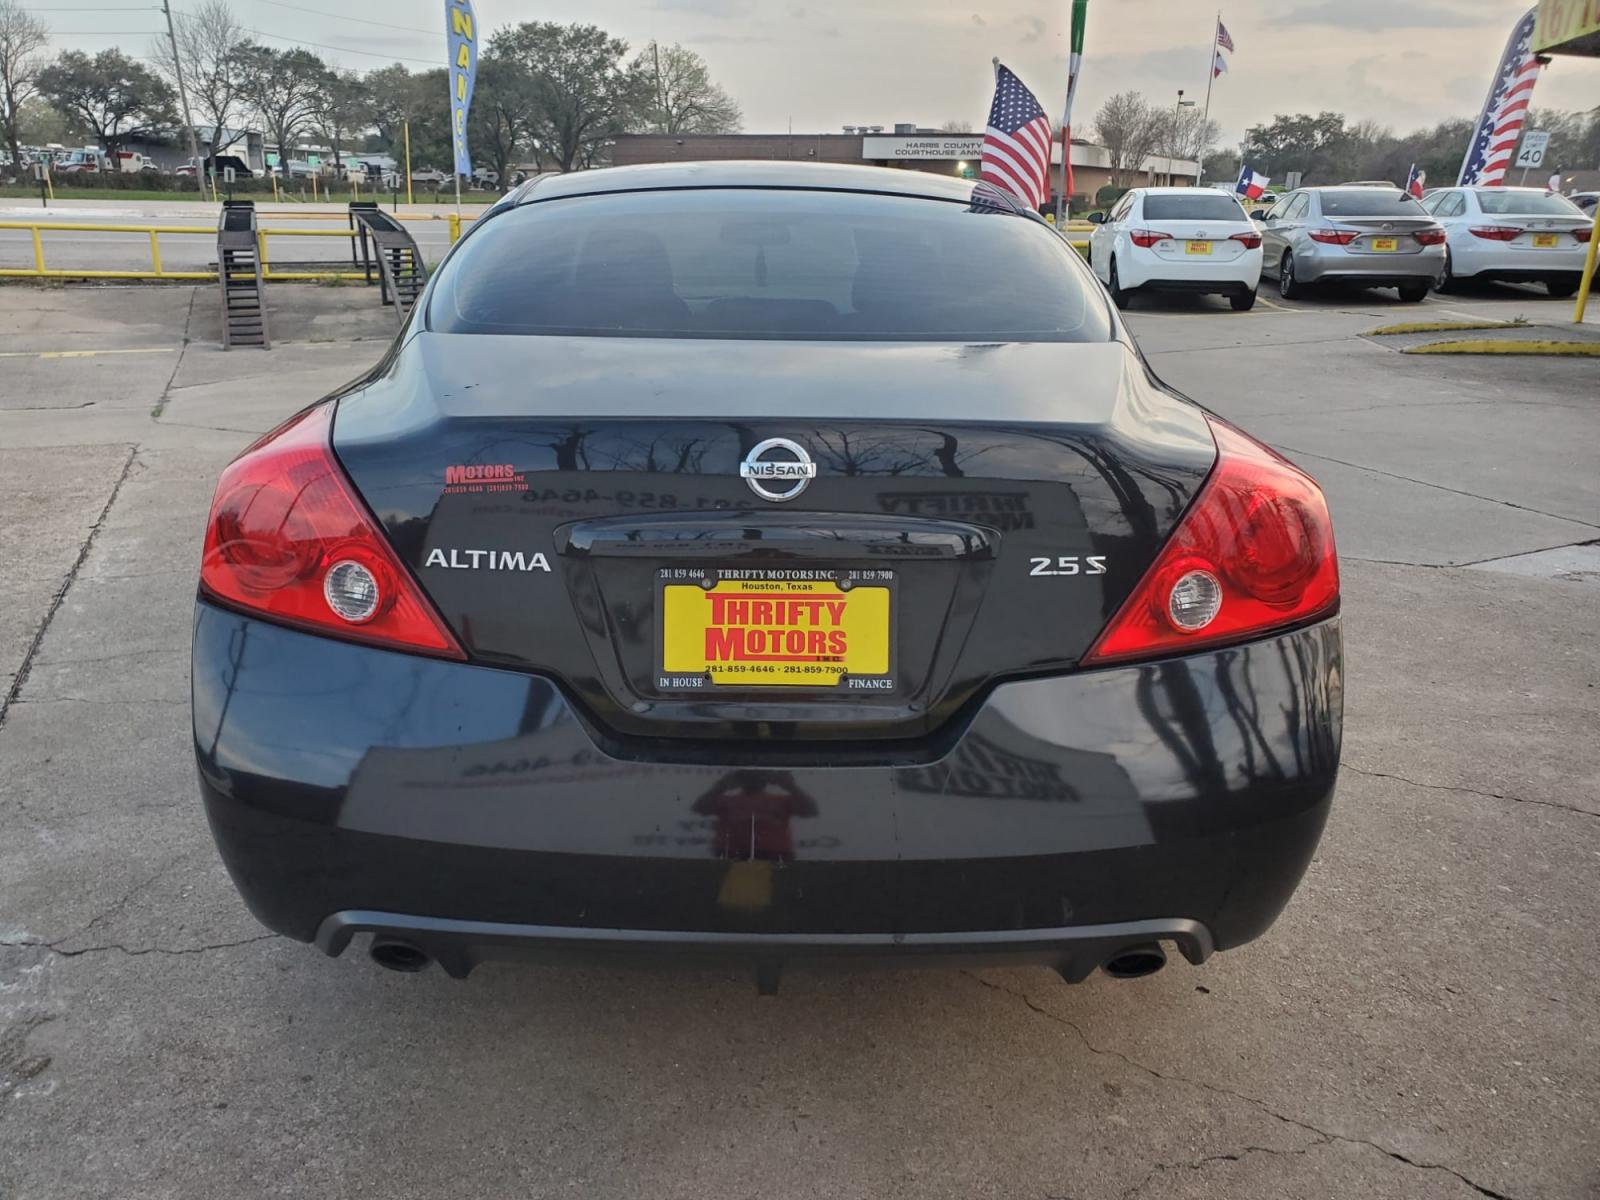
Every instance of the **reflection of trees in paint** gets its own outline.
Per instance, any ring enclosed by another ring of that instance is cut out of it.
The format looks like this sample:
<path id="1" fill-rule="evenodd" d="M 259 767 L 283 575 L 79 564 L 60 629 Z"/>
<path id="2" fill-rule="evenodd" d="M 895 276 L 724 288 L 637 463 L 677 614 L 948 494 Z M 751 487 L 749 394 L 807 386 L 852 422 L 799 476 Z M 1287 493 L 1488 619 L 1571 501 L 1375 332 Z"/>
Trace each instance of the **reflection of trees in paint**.
<path id="1" fill-rule="evenodd" d="M 919 793 L 1002 799 L 1019 799 L 1080 803 L 1083 795 L 1063 777 L 1063 765 L 1058 755 L 1050 759 L 1022 754 L 1004 747 L 984 735 L 974 732 L 967 735 L 949 758 L 931 766 L 904 769 L 897 774 L 897 784 L 902 790 Z"/>

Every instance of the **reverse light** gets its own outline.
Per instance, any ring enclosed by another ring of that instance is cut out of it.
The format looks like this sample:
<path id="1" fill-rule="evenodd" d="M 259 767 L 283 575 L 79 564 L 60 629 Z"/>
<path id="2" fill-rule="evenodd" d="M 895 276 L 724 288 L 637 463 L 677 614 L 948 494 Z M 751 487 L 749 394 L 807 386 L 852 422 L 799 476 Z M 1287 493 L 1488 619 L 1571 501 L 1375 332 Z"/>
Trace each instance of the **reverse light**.
<path id="1" fill-rule="evenodd" d="M 1515 227 L 1493 226 L 1469 227 L 1472 234 L 1482 239 L 1506 242 L 1513 241 L 1521 234 L 1522 230 Z"/>
<path id="2" fill-rule="evenodd" d="M 1246 250 L 1256 249 L 1261 246 L 1263 239 L 1261 234 L 1254 232 L 1247 232 L 1231 235 L 1229 240 L 1241 243 Z"/>
<path id="3" fill-rule="evenodd" d="M 256 442 L 222 472 L 212 503 L 202 557 L 200 584 L 204 596 L 262 617 L 328 635 L 438 656 L 465 658 L 457 642 L 404 567 L 353 490 L 331 451 L 332 404 L 305 410 Z"/>
<path id="4" fill-rule="evenodd" d="M 1208 417 L 1219 454 L 1212 471 L 1157 558 L 1083 659 L 1085 666 L 1179 654 L 1253 638 L 1332 615 L 1339 607 L 1338 562 L 1324 495 L 1312 479 L 1281 456 L 1218 419 Z"/>
<path id="5" fill-rule="evenodd" d="M 1424 228 L 1414 232 L 1413 236 L 1418 243 L 1425 246 L 1437 245 L 1445 242 L 1447 237 L 1446 232 L 1443 228 Z"/>
<path id="6" fill-rule="evenodd" d="M 1325 244 L 1346 246 L 1350 244 L 1359 236 L 1357 231 L 1327 228 L 1308 230 L 1308 236 L 1314 241 Z"/>
<path id="7" fill-rule="evenodd" d="M 1171 234 L 1155 230 L 1143 229 L 1130 230 L 1129 236 L 1135 245 L 1144 248 L 1149 248 L 1164 240 L 1174 240 Z"/>

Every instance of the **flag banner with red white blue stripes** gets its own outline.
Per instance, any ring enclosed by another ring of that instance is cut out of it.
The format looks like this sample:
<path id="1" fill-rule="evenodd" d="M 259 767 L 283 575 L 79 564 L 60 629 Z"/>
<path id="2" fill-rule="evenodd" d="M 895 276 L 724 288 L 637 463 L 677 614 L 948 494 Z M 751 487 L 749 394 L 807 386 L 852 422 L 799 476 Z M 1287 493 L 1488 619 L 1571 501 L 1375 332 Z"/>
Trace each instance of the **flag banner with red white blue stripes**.
<path id="1" fill-rule="evenodd" d="M 1013 194 L 1035 210 L 1050 198 L 1049 176 L 1052 141 L 1050 121 L 1034 95 L 1010 69 L 996 63 L 996 89 L 982 147 L 980 178 Z"/>
<path id="2" fill-rule="evenodd" d="M 1217 46 L 1230 52 L 1235 52 L 1235 46 L 1230 34 L 1219 19 L 1217 27 L 1216 40 Z"/>
<path id="3" fill-rule="evenodd" d="M 1514 28 L 1496 72 L 1463 162 L 1456 186 L 1501 186 L 1510 165 L 1525 122 L 1540 67 L 1531 47 L 1535 21 L 1535 9 L 1530 9 Z"/>

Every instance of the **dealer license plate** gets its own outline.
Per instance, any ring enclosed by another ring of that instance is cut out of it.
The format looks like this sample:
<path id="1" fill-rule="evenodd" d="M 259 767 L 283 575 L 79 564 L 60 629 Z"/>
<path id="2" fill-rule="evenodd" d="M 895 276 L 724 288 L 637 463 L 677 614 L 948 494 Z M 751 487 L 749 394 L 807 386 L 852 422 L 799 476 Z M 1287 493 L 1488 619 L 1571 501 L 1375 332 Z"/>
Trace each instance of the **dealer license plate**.
<path id="1" fill-rule="evenodd" d="M 669 691 L 725 686 L 845 687 L 849 689 L 893 690 L 892 620 L 894 572 L 878 569 L 839 571 L 806 568 L 715 570 L 664 568 L 660 573 L 661 590 L 658 688 Z"/>
<path id="2" fill-rule="evenodd" d="M 1213 242 L 1206 240 L 1189 240 L 1186 245 L 1186 255 L 1211 255 L 1213 251 Z"/>
<path id="3" fill-rule="evenodd" d="M 1558 235 L 1554 234 L 1535 234 L 1533 237 L 1533 245 L 1537 248 L 1552 248 L 1558 245 Z"/>
<path id="4" fill-rule="evenodd" d="M 1398 249 L 1398 239 L 1394 238 L 1375 238 L 1370 241 L 1371 249 L 1376 252 L 1396 252 Z"/>

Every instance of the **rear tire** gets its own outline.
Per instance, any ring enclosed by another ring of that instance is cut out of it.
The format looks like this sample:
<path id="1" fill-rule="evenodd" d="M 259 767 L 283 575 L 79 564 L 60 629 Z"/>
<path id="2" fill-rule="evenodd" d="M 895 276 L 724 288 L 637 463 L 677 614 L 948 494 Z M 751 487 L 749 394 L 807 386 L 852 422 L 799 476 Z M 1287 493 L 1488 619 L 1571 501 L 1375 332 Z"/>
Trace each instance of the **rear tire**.
<path id="1" fill-rule="evenodd" d="M 1247 292 L 1238 292 L 1230 294 L 1229 298 L 1232 309 L 1237 312 L 1249 311 L 1254 307 L 1257 297 L 1257 289 L 1252 289 Z"/>
<path id="2" fill-rule="evenodd" d="M 1282 298 L 1288 300 L 1303 299 L 1305 295 L 1305 286 L 1299 282 L 1295 274 L 1294 259 L 1292 252 L 1285 252 L 1280 264 L 1278 275 L 1279 291 Z"/>
<path id="3" fill-rule="evenodd" d="M 1423 301 L 1431 290 L 1431 285 L 1428 281 L 1424 281 L 1399 286 L 1398 290 L 1400 301 L 1408 303 L 1417 303 Z"/>
<path id="4" fill-rule="evenodd" d="M 1119 310 L 1127 309 L 1131 301 L 1131 293 L 1121 287 L 1116 260 L 1112 256 L 1109 266 L 1109 278 L 1108 289 L 1114 303 Z"/>
<path id="5" fill-rule="evenodd" d="M 1568 298 L 1575 294 L 1579 286 L 1579 281 L 1564 281 L 1546 280 L 1545 285 L 1548 294 L 1553 298 Z"/>

